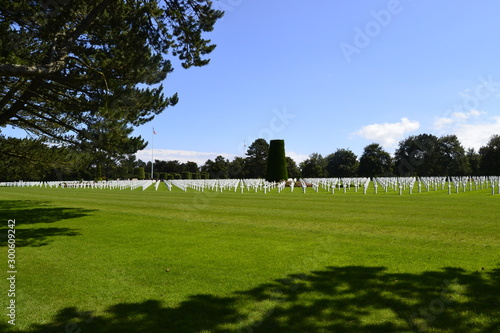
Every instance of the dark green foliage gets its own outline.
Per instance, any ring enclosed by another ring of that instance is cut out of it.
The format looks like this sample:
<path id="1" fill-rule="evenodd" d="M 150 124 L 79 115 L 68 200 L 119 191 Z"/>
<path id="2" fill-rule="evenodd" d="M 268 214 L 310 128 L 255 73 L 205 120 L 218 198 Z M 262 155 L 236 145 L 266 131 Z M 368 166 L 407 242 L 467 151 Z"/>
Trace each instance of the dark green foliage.
<path id="1" fill-rule="evenodd" d="M 209 174 L 208 172 L 202 172 L 200 173 L 201 179 L 210 179 Z"/>
<path id="2" fill-rule="evenodd" d="M 421 134 L 416 136 L 411 136 L 400 142 L 399 147 L 395 153 L 395 174 L 398 176 L 433 176 L 441 174 L 441 168 L 437 164 L 439 153 L 439 141 L 436 136 L 428 134 Z"/>
<path id="3" fill-rule="evenodd" d="M 471 171 L 471 175 L 474 176 L 478 176 L 482 175 L 481 168 L 480 170 L 481 164 L 481 158 L 480 154 L 475 151 L 474 148 L 469 148 L 471 149 L 468 149 L 466 154 Z"/>
<path id="4" fill-rule="evenodd" d="M 244 171 L 245 177 L 250 178 L 264 178 L 267 162 L 267 158 L 269 150 L 269 145 L 265 139 L 259 138 L 252 143 L 249 147 L 246 153 L 247 157 L 245 161 L 244 167 Z"/>
<path id="5" fill-rule="evenodd" d="M 314 153 L 309 156 L 309 158 L 304 161 L 300 163 L 302 177 L 307 178 L 319 178 L 327 176 L 326 165 L 326 161 L 320 153 Z"/>
<path id="6" fill-rule="evenodd" d="M 378 144 L 374 143 L 365 147 L 362 155 L 359 162 L 358 175 L 362 177 L 377 177 L 386 176 L 390 174 L 392 170 L 392 159 L 389 153 L 383 150 L 383 148 Z"/>
<path id="7" fill-rule="evenodd" d="M 399 176 L 405 176 L 409 175 L 422 177 L 439 175 L 444 176 L 455 176 L 468 175 L 471 171 L 468 159 L 464 149 L 455 135 L 444 136 L 440 138 L 429 134 L 422 134 L 415 136 L 411 136 L 400 142 L 399 147 L 396 151 L 395 156 L 395 173 Z"/>
<path id="8" fill-rule="evenodd" d="M 174 173 L 178 173 L 182 174 L 182 173 L 187 171 L 193 173 L 199 172 L 199 169 L 197 163 L 189 161 L 185 163 L 181 163 L 177 160 L 163 161 L 165 160 L 155 160 L 154 170 L 159 172 Z M 151 165 L 150 162 L 148 162 L 147 165 L 150 169 Z"/>
<path id="9" fill-rule="evenodd" d="M 10 125 L 23 129 L 37 137 L 49 137 L 53 141 L 69 143 L 85 148 L 94 146 L 99 151 L 116 152 L 115 144 L 121 144 L 128 136 L 132 127 L 146 123 L 178 101 L 177 94 L 167 97 L 163 96 L 161 83 L 173 69 L 171 60 L 179 59 L 183 68 L 208 65 L 209 60 L 204 58 L 216 47 L 202 34 L 212 30 L 215 23 L 224 13 L 212 9 L 210 0 L 179 1 L 175 0 L 155 1 L 84 0 L 78 1 L 56 0 L 33 0 L 29 1 L 2 1 L 0 7 L 0 126 Z M 126 146 L 143 145 L 142 138 L 131 138 L 137 140 Z"/>
<path id="10" fill-rule="evenodd" d="M 206 163 L 201 167 L 201 171 L 209 173 L 209 178 L 214 179 L 227 179 L 228 177 L 229 161 L 225 158 L 224 157 L 220 155 L 216 157 L 214 161 L 210 160 L 210 159 L 206 161 Z"/>
<path id="11" fill-rule="evenodd" d="M 134 174 L 135 178 L 141 179 L 141 180 L 146 178 L 146 176 L 145 172 L 144 167 L 137 167 L 136 169 L 135 167 Z"/>
<path id="12" fill-rule="evenodd" d="M 192 179 L 192 175 L 191 172 L 187 171 L 183 171 L 181 175 L 182 175 L 182 179 Z"/>
<path id="13" fill-rule="evenodd" d="M 335 153 L 330 155 L 326 158 L 327 162 L 327 167 L 326 167 L 329 177 L 353 177 L 357 175 L 358 165 L 357 157 L 351 150 L 347 149 L 338 149 Z"/>
<path id="14" fill-rule="evenodd" d="M 500 175 L 500 135 L 493 135 L 490 140 L 486 146 L 480 148 L 479 153 L 481 157 L 481 172 L 485 175 Z"/>
<path id="15" fill-rule="evenodd" d="M 236 178 L 240 179 L 245 178 L 244 173 L 245 163 L 245 159 L 241 157 L 236 157 L 229 163 L 228 174 L 229 178 L 236 179 Z"/>
<path id="16" fill-rule="evenodd" d="M 183 164 L 182 163 L 183 171 L 188 171 L 192 173 L 200 172 L 198 166 L 196 162 L 189 161 Z"/>
<path id="17" fill-rule="evenodd" d="M 439 160 L 435 161 L 441 168 L 440 172 L 439 174 L 443 176 L 465 176 L 471 174 L 471 170 L 468 158 L 467 158 L 465 150 L 462 146 L 456 135 L 447 135 L 439 138 L 439 144 L 438 148 L 439 154 Z"/>
<path id="18" fill-rule="evenodd" d="M 301 177 L 300 170 L 296 163 L 292 158 L 287 156 L 286 158 L 286 162 L 287 166 L 288 177 L 291 178 L 297 179 Z"/>
<path id="19" fill-rule="evenodd" d="M 284 140 L 271 140 L 270 143 L 268 156 L 267 160 L 266 175 L 266 180 L 271 182 L 273 181 L 275 182 L 289 179 L 288 178 L 288 173 L 286 160 L 285 149 L 285 144 Z"/>

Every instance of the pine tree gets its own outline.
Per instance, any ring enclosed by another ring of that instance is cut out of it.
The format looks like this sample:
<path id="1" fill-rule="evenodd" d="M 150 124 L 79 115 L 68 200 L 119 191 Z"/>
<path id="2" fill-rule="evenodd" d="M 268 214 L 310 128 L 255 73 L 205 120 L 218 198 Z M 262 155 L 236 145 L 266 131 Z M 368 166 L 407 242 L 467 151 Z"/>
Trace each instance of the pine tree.
<path id="1" fill-rule="evenodd" d="M 204 38 L 201 34 L 211 31 L 216 21 L 224 14 L 220 11 L 212 9 L 212 3 L 207 0 L 167 0 L 163 1 L 121 0 L 53 0 L 11 1 L 1 0 L 0 9 L 0 126 L 10 125 L 24 130 L 37 137 L 49 137 L 52 141 L 74 144 L 83 143 L 82 149 L 95 144 L 95 126 L 112 128 L 113 136 L 121 140 L 129 136 L 131 127 L 146 123 L 170 106 L 175 105 L 178 99 L 177 94 L 167 97 L 163 96 L 161 83 L 173 69 L 171 60 L 178 58 L 184 68 L 207 65 L 210 60 L 205 58 L 215 47 L 210 40 Z M 109 146 L 105 149 L 118 149 Z"/>

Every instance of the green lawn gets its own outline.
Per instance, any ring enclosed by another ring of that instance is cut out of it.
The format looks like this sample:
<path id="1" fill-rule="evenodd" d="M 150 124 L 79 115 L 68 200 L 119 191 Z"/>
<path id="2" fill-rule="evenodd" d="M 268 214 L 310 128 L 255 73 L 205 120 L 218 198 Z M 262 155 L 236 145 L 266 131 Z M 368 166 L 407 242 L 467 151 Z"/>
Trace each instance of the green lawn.
<path id="1" fill-rule="evenodd" d="M 2 270 L 0 331 L 26 332 L 90 332 L 373 332 L 500 332 L 500 195 L 492 196 L 489 189 L 448 195 L 446 190 L 400 195 L 394 192 L 363 195 L 363 190 L 331 193 L 284 189 L 283 193 L 196 192 L 168 191 L 163 185 L 159 191 L 70 189 L 0 188 L 0 237 Z M 7 223 L 9 219 L 16 219 L 16 327 L 8 325 Z"/>

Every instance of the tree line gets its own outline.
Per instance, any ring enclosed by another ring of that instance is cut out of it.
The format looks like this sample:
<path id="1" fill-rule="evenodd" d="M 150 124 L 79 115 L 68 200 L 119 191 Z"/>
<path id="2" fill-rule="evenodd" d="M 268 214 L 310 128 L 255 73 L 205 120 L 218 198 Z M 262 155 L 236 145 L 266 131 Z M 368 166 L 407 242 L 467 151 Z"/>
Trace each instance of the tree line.
<path id="1" fill-rule="evenodd" d="M 377 143 L 373 143 L 365 147 L 362 154 L 359 158 L 350 149 L 339 149 L 335 152 L 325 157 L 316 153 L 310 155 L 308 159 L 300 164 L 301 173 L 302 177 L 349 177 L 416 176 L 420 177 L 435 176 L 467 176 L 490 175 L 500 175 L 500 135 L 493 135 L 487 144 L 476 151 L 472 148 L 465 150 L 455 134 L 439 137 L 430 134 L 422 134 L 411 136 L 401 141 L 393 157 Z"/>
<path id="2" fill-rule="evenodd" d="M 286 157 L 289 178 L 352 177 L 413 176 L 457 176 L 500 175 L 500 135 L 493 135 L 487 144 L 476 151 L 472 149 L 465 150 L 455 134 L 439 137 L 429 134 L 421 134 L 408 137 L 400 142 L 393 156 L 376 143 L 368 144 L 359 158 L 351 149 L 340 148 L 325 157 L 318 153 L 311 153 L 309 158 L 298 164 L 291 157 Z M 151 178 L 151 161 L 138 160 L 134 154 L 110 155 L 98 154 L 70 147 L 55 146 L 38 139 L 0 138 L 0 152 L 2 156 L 0 163 L 0 181 L 33 180 L 73 180 L 77 179 L 90 180 L 113 179 Z M 202 166 L 190 161 L 182 163 L 177 160 L 165 161 L 155 159 L 153 179 L 208 178 L 216 179 L 235 178 L 265 178 L 269 143 L 261 138 L 254 141 L 248 148 L 244 157 L 235 157 L 232 161 L 222 156 L 207 160 Z"/>
<path id="3" fill-rule="evenodd" d="M 401 141 L 393 156 L 376 143 L 368 144 L 359 158 L 352 150 L 341 148 L 325 157 L 318 153 L 309 154 L 309 158 L 298 164 L 291 157 L 286 157 L 289 178 L 356 177 L 409 176 L 461 176 L 500 175 L 500 135 L 493 135 L 487 144 L 476 151 L 472 148 L 465 150 L 456 135 L 450 135 L 439 137 L 429 134 L 413 135 Z M 270 147 L 264 139 L 257 139 L 248 149 L 246 158 L 236 157 L 231 162 L 221 156 L 217 157 L 214 161 L 209 160 L 200 169 L 210 173 L 211 178 L 264 178 L 268 148 Z"/>

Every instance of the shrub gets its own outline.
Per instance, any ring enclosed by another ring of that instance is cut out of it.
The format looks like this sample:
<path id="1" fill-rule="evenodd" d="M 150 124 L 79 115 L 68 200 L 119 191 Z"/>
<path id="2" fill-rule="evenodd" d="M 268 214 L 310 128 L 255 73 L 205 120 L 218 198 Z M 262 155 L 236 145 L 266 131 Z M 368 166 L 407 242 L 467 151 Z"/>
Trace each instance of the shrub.
<path id="1" fill-rule="evenodd" d="M 268 158 L 267 157 L 266 180 L 269 181 L 280 181 L 288 179 L 288 175 L 285 152 L 284 140 L 271 140 L 270 142 Z"/>

